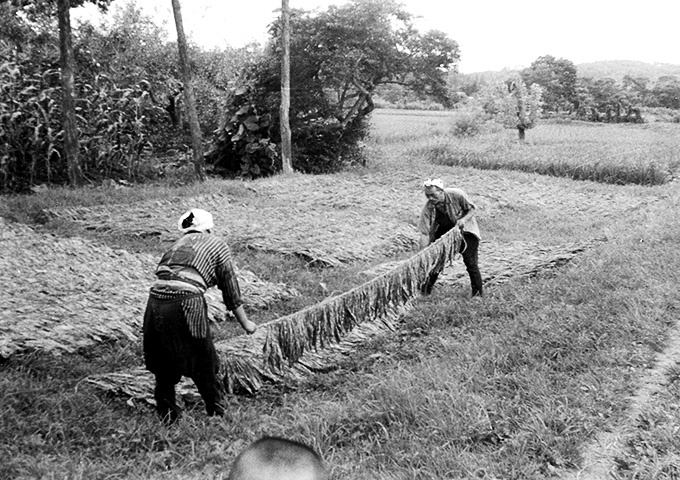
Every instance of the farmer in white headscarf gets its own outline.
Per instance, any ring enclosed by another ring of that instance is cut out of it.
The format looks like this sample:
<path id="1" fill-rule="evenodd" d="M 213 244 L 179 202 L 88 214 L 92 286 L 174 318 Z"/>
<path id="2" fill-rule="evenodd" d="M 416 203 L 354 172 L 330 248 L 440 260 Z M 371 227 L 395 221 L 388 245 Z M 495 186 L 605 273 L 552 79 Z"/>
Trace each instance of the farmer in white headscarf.
<path id="1" fill-rule="evenodd" d="M 473 296 L 483 296 L 483 285 L 478 263 L 478 246 L 481 238 L 478 225 L 474 215 L 476 207 L 463 190 L 456 188 L 445 188 L 441 179 L 428 179 L 423 183 L 424 192 L 427 200 L 421 212 L 418 228 L 420 232 L 420 247 L 424 248 L 455 227 L 461 230 L 463 238 L 460 251 L 470 279 Z M 430 281 L 425 290 L 428 294 L 436 280 L 436 274 Z"/>
<path id="2" fill-rule="evenodd" d="M 192 378 L 203 398 L 208 415 L 223 415 L 225 411 L 225 391 L 223 381 L 219 374 L 219 359 L 215 350 L 208 322 L 207 307 L 204 294 L 209 287 L 217 286 L 222 292 L 223 300 L 227 308 L 232 311 L 244 330 L 251 335 L 256 329 L 256 324 L 249 320 L 244 310 L 238 282 L 232 262 L 230 249 L 225 242 L 211 234 L 213 219 L 210 213 L 201 209 L 192 209 L 181 216 L 178 222 L 178 229 L 185 234 L 163 255 L 155 272 L 157 279 L 152 285 L 144 317 L 143 334 L 144 359 L 147 369 L 153 373 L 156 381 L 154 395 L 158 412 L 165 423 L 174 423 L 182 413 L 175 400 L 175 386 L 183 376 Z"/>

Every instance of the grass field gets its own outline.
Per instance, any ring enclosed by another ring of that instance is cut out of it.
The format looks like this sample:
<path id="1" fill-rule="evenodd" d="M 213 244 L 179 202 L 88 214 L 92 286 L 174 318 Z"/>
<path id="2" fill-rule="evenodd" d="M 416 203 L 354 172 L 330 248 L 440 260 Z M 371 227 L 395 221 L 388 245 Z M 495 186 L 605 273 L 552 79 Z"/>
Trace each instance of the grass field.
<path id="1" fill-rule="evenodd" d="M 484 239 L 480 248 L 481 267 L 492 246 L 526 242 L 548 245 L 604 237 L 568 265 L 531 277 L 516 278 L 486 289 L 484 301 L 469 298 L 468 286 L 439 285 L 401 318 L 399 331 L 372 339 L 326 371 L 299 382 L 268 387 L 256 395 L 230 397 L 228 418 L 206 418 L 201 404 L 187 405 L 187 413 L 175 428 L 162 427 L 149 406 L 104 394 L 82 381 L 89 375 L 141 365 L 140 344 L 122 341 L 104 344 L 73 355 L 55 356 L 35 351 L 17 355 L 0 364 L 0 478 L 93 479 L 226 479 L 230 462 L 245 445 L 264 434 L 289 436 L 315 446 L 329 465 L 333 479 L 490 479 L 601 478 L 603 470 L 625 479 L 680 479 L 680 345 L 676 345 L 680 278 L 680 189 L 677 182 L 679 126 L 667 124 L 617 125 L 546 124 L 527 132 L 527 145 L 516 144 L 513 131 L 492 132 L 468 140 L 451 136 L 451 117 L 442 112 L 375 112 L 368 167 L 317 178 L 329 190 L 335 181 L 367 185 L 364 196 L 324 209 L 378 209 L 389 217 L 390 203 L 401 196 L 407 208 L 395 208 L 392 220 L 414 224 L 420 200 L 419 185 L 423 178 L 438 176 L 465 189 L 480 206 L 479 219 Z M 102 234 L 65 221 L 45 220 L 40 210 L 54 206 L 120 204 L 224 191 L 248 204 L 249 188 L 262 189 L 267 182 L 212 181 L 200 186 L 148 186 L 129 189 L 50 190 L 31 197 L 0 198 L 0 214 L 61 237 L 75 235 L 130 251 L 160 254 L 163 246 L 158 239 Z M 345 291 L 360 282 L 365 261 L 339 268 L 317 268 L 298 258 L 234 248 L 238 263 L 270 281 L 282 281 L 301 290 L 301 297 L 253 315 L 257 322 L 324 299 L 320 281 L 330 290 Z M 615 448 L 597 465 L 588 465 L 604 435 L 615 433 Z M 576 167 L 607 175 L 577 182 L 569 172 Z M 620 181 L 637 168 L 657 181 Z M 279 180 L 291 187 L 290 203 L 298 202 L 294 185 L 304 179 L 296 175 Z M 376 204 L 375 196 L 390 199 Z"/>
<path id="2" fill-rule="evenodd" d="M 540 124 L 527 132 L 527 141 L 519 144 L 516 132 L 487 127 L 481 135 L 458 139 L 453 133 L 456 114 L 441 112 L 429 112 L 416 124 L 412 121 L 415 117 L 392 111 L 383 114 L 384 121 L 373 130 L 385 143 L 400 142 L 414 143 L 408 151 L 409 156 L 422 157 L 434 163 L 450 166 L 460 166 L 491 170 L 515 170 L 571 178 L 577 180 L 591 180 L 604 183 L 654 185 L 666 183 L 677 176 L 680 169 L 680 142 L 677 125 L 661 123 L 643 124 L 597 124 L 585 122 L 556 122 Z"/>

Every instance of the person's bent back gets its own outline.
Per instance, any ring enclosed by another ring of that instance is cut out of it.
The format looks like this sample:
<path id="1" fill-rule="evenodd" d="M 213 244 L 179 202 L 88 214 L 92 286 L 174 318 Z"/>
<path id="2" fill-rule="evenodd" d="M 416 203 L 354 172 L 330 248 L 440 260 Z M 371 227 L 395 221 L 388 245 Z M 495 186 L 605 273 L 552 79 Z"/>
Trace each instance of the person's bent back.
<path id="1" fill-rule="evenodd" d="M 304 444 L 291 440 L 273 437 L 264 437 L 250 445 L 238 455 L 233 464 L 229 475 L 228 480 L 327 480 L 328 476 L 322 460 L 314 450 Z"/>

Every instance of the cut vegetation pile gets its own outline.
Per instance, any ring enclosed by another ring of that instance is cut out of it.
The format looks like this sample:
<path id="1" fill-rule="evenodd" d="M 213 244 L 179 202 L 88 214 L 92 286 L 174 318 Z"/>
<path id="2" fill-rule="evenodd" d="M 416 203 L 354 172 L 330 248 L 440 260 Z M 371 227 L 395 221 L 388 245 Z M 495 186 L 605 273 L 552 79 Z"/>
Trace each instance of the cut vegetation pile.
<path id="1" fill-rule="evenodd" d="M 177 238 L 178 233 L 174 227 L 175 220 L 189 208 L 199 207 L 210 211 L 215 218 L 215 233 L 223 237 L 230 244 L 271 252 L 299 256 L 314 264 L 336 267 L 356 261 L 364 261 L 411 249 L 415 246 L 416 235 L 413 226 L 400 220 L 394 213 L 408 211 L 409 205 L 398 190 L 378 186 L 368 177 L 345 181 L 328 176 L 312 177 L 300 176 L 293 181 L 283 182 L 275 178 L 254 182 L 246 198 L 235 198 L 219 194 L 179 200 L 140 202 L 129 205 L 109 205 L 96 207 L 54 208 L 45 212 L 50 216 L 73 222 L 91 231 L 116 233 L 142 237 L 160 237 L 161 241 L 170 242 Z M 375 197 L 375 203 L 366 205 L 365 196 Z"/>
<path id="2" fill-rule="evenodd" d="M 61 238 L 36 232 L 25 226 L 2 222 L 0 230 L 0 247 L 3 253 L 0 259 L 0 282 L 3 286 L 3 294 L 0 298 L 0 357 L 6 358 L 21 350 L 38 350 L 58 353 L 71 352 L 106 341 L 124 338 L 135 341 L 141 331 L 141 322 L 149 288 L 158 259 L 148 254 L 133 254 L 123 250 L 117 250 L 80 238 Z M 271 303 L 296 295 L 297 291 L 284 285 L 263 281 L 250 271 L 240 269 L 238 273 L 244 298 L 253 308 L 265 308 Z M 212 320 L 221 321 L 227 314 L 219 292 L 212 289 L 207 296 L 209 304 L 209 314 Z"/>

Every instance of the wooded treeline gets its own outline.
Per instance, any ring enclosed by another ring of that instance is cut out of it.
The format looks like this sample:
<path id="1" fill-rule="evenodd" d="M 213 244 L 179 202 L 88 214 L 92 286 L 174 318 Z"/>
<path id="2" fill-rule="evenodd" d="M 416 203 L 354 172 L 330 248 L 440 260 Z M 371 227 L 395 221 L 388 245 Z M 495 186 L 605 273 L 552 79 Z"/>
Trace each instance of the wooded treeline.
<path id="1" fill-rule="evenodd" d="M 598 78 L 579 76 L 577 66 L 569 60 L 546 55 L 538 58 L 529 67 L 518 72 L 527 84 L 538 84 L 543 90 L 543 114 L 565 113 L 584 120 L 615 122 L 641 122 L 641 108 L 661 108 L 680 110 L 680 76 L 672 75 L 662 75 L 655 79 L 637 75 L 623 75 L 621 82 L 610 77 Z M 452 75 L 451 82 L 456 92 L 457 100 L 476 96 L 496 80 L 489 74 L 471 74 L 467 75 Z M 503 77 L 502 72 L 494 75 Z"/>
<path id="2" fill-rule="evenodd" d="M 381 84 L 397 84 L 440 102 L 447 102 L 447 76 L 459 60 L 458 45 L 440 32 L 418 33 L 412 25 L 412 17 L 393 1 L 360 0 L 319 13 L 291 11 L 291 98 L 290 119 L 295 170 L 306 172 L 330 172 L 351 163 L 363 163 L 362 141 L 367 135 L 367 117 L 373 109 L 373 94 Z M 116 8 L 109 25 L 78 24 L 72 27 L 73 86 L 79 147 L 79 173 L 86 182 L 97 183 L 105 178 L 139 181 L 173 175 L 179 178 L 192 176 L 193 167 L 188 157 L 188 134 L 183 86 L 176 44 L 132 3 Z M 56 7 L 62 0 L 0 0 L 0 12 L 9 27 L 0 32 L 0 118 L 2 122 L 0 160 L 0 191 L 25 191 L 36 185 L 69 183 L 64 143 L 62 88 Z M 190 43 L 188 56 L 201 130 L 206 141 L 208 169 L 225 175 L 260 176 L 280 170 L 281 24 L 273 23 L 267 45 L 206 51 Z M 110 0 L 80 0 L 71 2 L 73 7 L 88 1 L 106 7 Z"/>
<path id="3" fill-rule="evenodd" d="M 0 0 L 3 28 L 0 33 L 0 192 L 24 192 L 39 184 L 74 184 L 74 166 L 81 182 L 96 184 L 105 179 L 143 181 L 164 178 L 184 182 L 201 175 L 191 154 L 185 83 L 190 77 L 208 173 L 252 178 L 281 171 L 281 56 L 283 49 L 281 20 L 271 24 L 268 44 L 207 51 L 188 42 L 186 59 L 190 76 L 181 74 L 177 43 L 131 1 L 118 5 L 118 0 L 70 0 L 71 8 L 90 2 L 102 8 L 113 6 L 108 24 L 80 23 L 72 26 L 70 38 L 73 58 L 73 81 L 63 83 L 57 5 L 67 5 L 67 0 Z M 483 102 L 484 114 L 510 128 L 517 128 L 521 139 L 541 115 L 555 114 L 596 121 L 643 121 L 639 109 L 650 106 L 680 110 L 680 79 L 667 75 L 655 80 L 625 76 L 621 85 L 610 79 L 578 78 L 574 64 L 568 60 L 545 56 L 504 82 L 491 82 L 477 75 L 458 75 L 456 68 L 460 55 L 458 44 L 440 31 L 420 33 L 413 26 L 414 17 L 393 0 L 354 0 L 320 12 L 290 11 L 290 131 L 294 170 L 310 173 L 332 172 L 351 164 L 365 164 L 363 142 L 368 134 L 368 119 L 377 102 L 403 106 L 405 99 L 445 108 L 459 107 L 472 99 Z M 77 132 L 77 155 L 68 154 L 64 123 L 64 87 L 72 84 Z M 467 135 L 480 122 L 457 123 Z"/>

